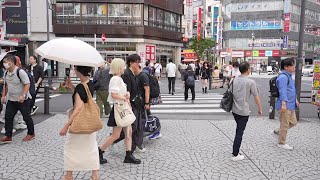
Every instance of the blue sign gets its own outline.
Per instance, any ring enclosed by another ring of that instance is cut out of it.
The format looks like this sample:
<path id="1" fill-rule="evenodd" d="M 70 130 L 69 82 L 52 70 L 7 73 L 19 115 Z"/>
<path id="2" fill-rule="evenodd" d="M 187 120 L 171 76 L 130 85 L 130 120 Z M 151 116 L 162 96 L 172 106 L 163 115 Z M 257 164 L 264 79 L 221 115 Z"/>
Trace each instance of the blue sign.
<path id="1" fill-rule="evenodd" d="M 282 29 L 281 24 L 281 20 L 277 20 L 273 19 L 271 20 L 251 20 L 235 21 L 231 21 L 231 30 L 249 30 L 266 29 Z"/>
<path id="2" fill-rule="evenodd" d="M 283 36 L 283 48 L 288 48 L 288 36 Z"/>
<path id="3" fill-rule="evenodd" d="M 269 57 L 267 56 L 272 56 L 272 51 L 265 51 L 265 56 L 266 56 Z"/>

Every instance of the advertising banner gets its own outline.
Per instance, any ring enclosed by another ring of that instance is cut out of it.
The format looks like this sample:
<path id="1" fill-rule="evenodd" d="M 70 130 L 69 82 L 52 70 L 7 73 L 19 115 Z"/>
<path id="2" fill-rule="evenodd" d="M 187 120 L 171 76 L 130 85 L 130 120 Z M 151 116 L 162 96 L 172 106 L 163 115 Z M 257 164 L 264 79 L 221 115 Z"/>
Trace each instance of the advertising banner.
<path id="1" fill-rule="evenodd" d="M 283 36 L 283 48 L 288 48 L 288 36 Z"/>
<path id="2" fill-rule="evenodd" d="M 186 21 L 186 25 L 185 36 L 187 38 L 192 38 L 193 36 L 193 20 L 192 19 L 190 20 L 184 20 Z"/>
<path id="3" fill-rule="evenodd" d="M 146 60 L 153 61 L 157 60 L 156 59 L 156 46 L 154 45 L 146 45 L 146 54 L 145 52 L 146 56 Z"/>
<path id="4" fill-rule="evenodd" d="M 284 32 L 290 32 L 290 28 L 291 14 L 289 13 L 285 13 L 284 16 Z"/>
<path id="5" fill-rule="evenodd" d="M 188 20 L 192 20 L 193 18 L 193 5 L 192 0 L 186 0 L 185 11 L 185 19 Z"/>
<path id="6" fill-rule="evenodd" d="M 281 24 L 281 20 L 279 19 L 273 19 L 271 20 L 251 20 L 235 21 L 231 21 L 231 30 L 249 30 L 266 29 L 282 29 Z"/>
<path id="7" fill-rule="evenodd" d="M 290 13 L 291 11 L 291 0 L 284 0 L 284 13 Z"/>
<path id="8" fill-rule="evenodd" d="M 197 37 L 199 41 L 201 37 L 201 31 L 202 17 L 202 8 L 198 8 L 198 18 L 197 27 L 198 25 L 197 30 Z"/>
<path id="9" fill-rule="evenodd" d="M 312 104 L 319 105 L 320 105 L 320 60 L 315 60 L 314 63 L 313 81 L 312 88 Z"/>
<path id="10" fill-rule="evenodd" d="M 268 48 L 266 47 L 273 48 L 281 48 L 282 40 L 280 39 L 255 39 L 254 42 L 254 47 L 264 47 Z M 252 43 L 252 39 L 248 39 L 248 47 L 252 47 L 253 41 Z"/>

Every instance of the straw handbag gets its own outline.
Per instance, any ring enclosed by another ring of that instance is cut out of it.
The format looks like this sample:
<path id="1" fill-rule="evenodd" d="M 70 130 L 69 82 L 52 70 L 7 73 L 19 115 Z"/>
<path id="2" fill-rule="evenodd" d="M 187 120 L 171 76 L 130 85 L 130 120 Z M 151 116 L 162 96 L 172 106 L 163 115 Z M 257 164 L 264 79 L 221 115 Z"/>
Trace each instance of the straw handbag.
<path id="1" fill-rule="evenodd" d="M 123 102 L 117 103 L 114 106 L 114 115 L 117 126 L 122 127 L 126 127 L 132 124 L 136 119 L 136 118 L 133 112 L 131 107 L 128 102 L 124 101 Z"/>
<path id="2" fill-rule="evenodd" d="M 83 104 L 83 105 L 79 113 L 77 114 L 69 128 L 69 133 L 76 134 L 90 134 L 97 131 L 102 129 L 103 127 L 102 121 L 100 117 L 100 112 L 99 108 L 95 102 L 94 101 L 90 91 L 86 83 L 81 83 L 84 87 L 87 94 L 88 100 L 88 102 Z"/>

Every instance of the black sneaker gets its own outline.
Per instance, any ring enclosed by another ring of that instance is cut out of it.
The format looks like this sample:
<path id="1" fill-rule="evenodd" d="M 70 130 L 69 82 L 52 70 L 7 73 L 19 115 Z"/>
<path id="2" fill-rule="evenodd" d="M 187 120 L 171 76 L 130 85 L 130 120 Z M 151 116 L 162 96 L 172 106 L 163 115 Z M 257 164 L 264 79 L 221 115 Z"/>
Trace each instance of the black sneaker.
<path id="1" fill-rule="evenodd" d="M 34 115 L 39 108 L 38 106 L 33 106 L 32 110 L 31 111 L 31 115 Z"/>

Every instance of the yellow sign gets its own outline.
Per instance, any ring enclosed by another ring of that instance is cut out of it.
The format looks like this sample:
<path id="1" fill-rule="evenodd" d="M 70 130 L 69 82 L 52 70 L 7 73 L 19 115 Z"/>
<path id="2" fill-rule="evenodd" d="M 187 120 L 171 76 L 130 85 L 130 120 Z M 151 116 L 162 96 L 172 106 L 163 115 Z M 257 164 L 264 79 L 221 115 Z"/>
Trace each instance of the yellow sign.
<path id="1" fill-rule="evenodd" d="M 253 51 L 253 56 L 255 57 L 259 57 L 259 51 Z"/>

